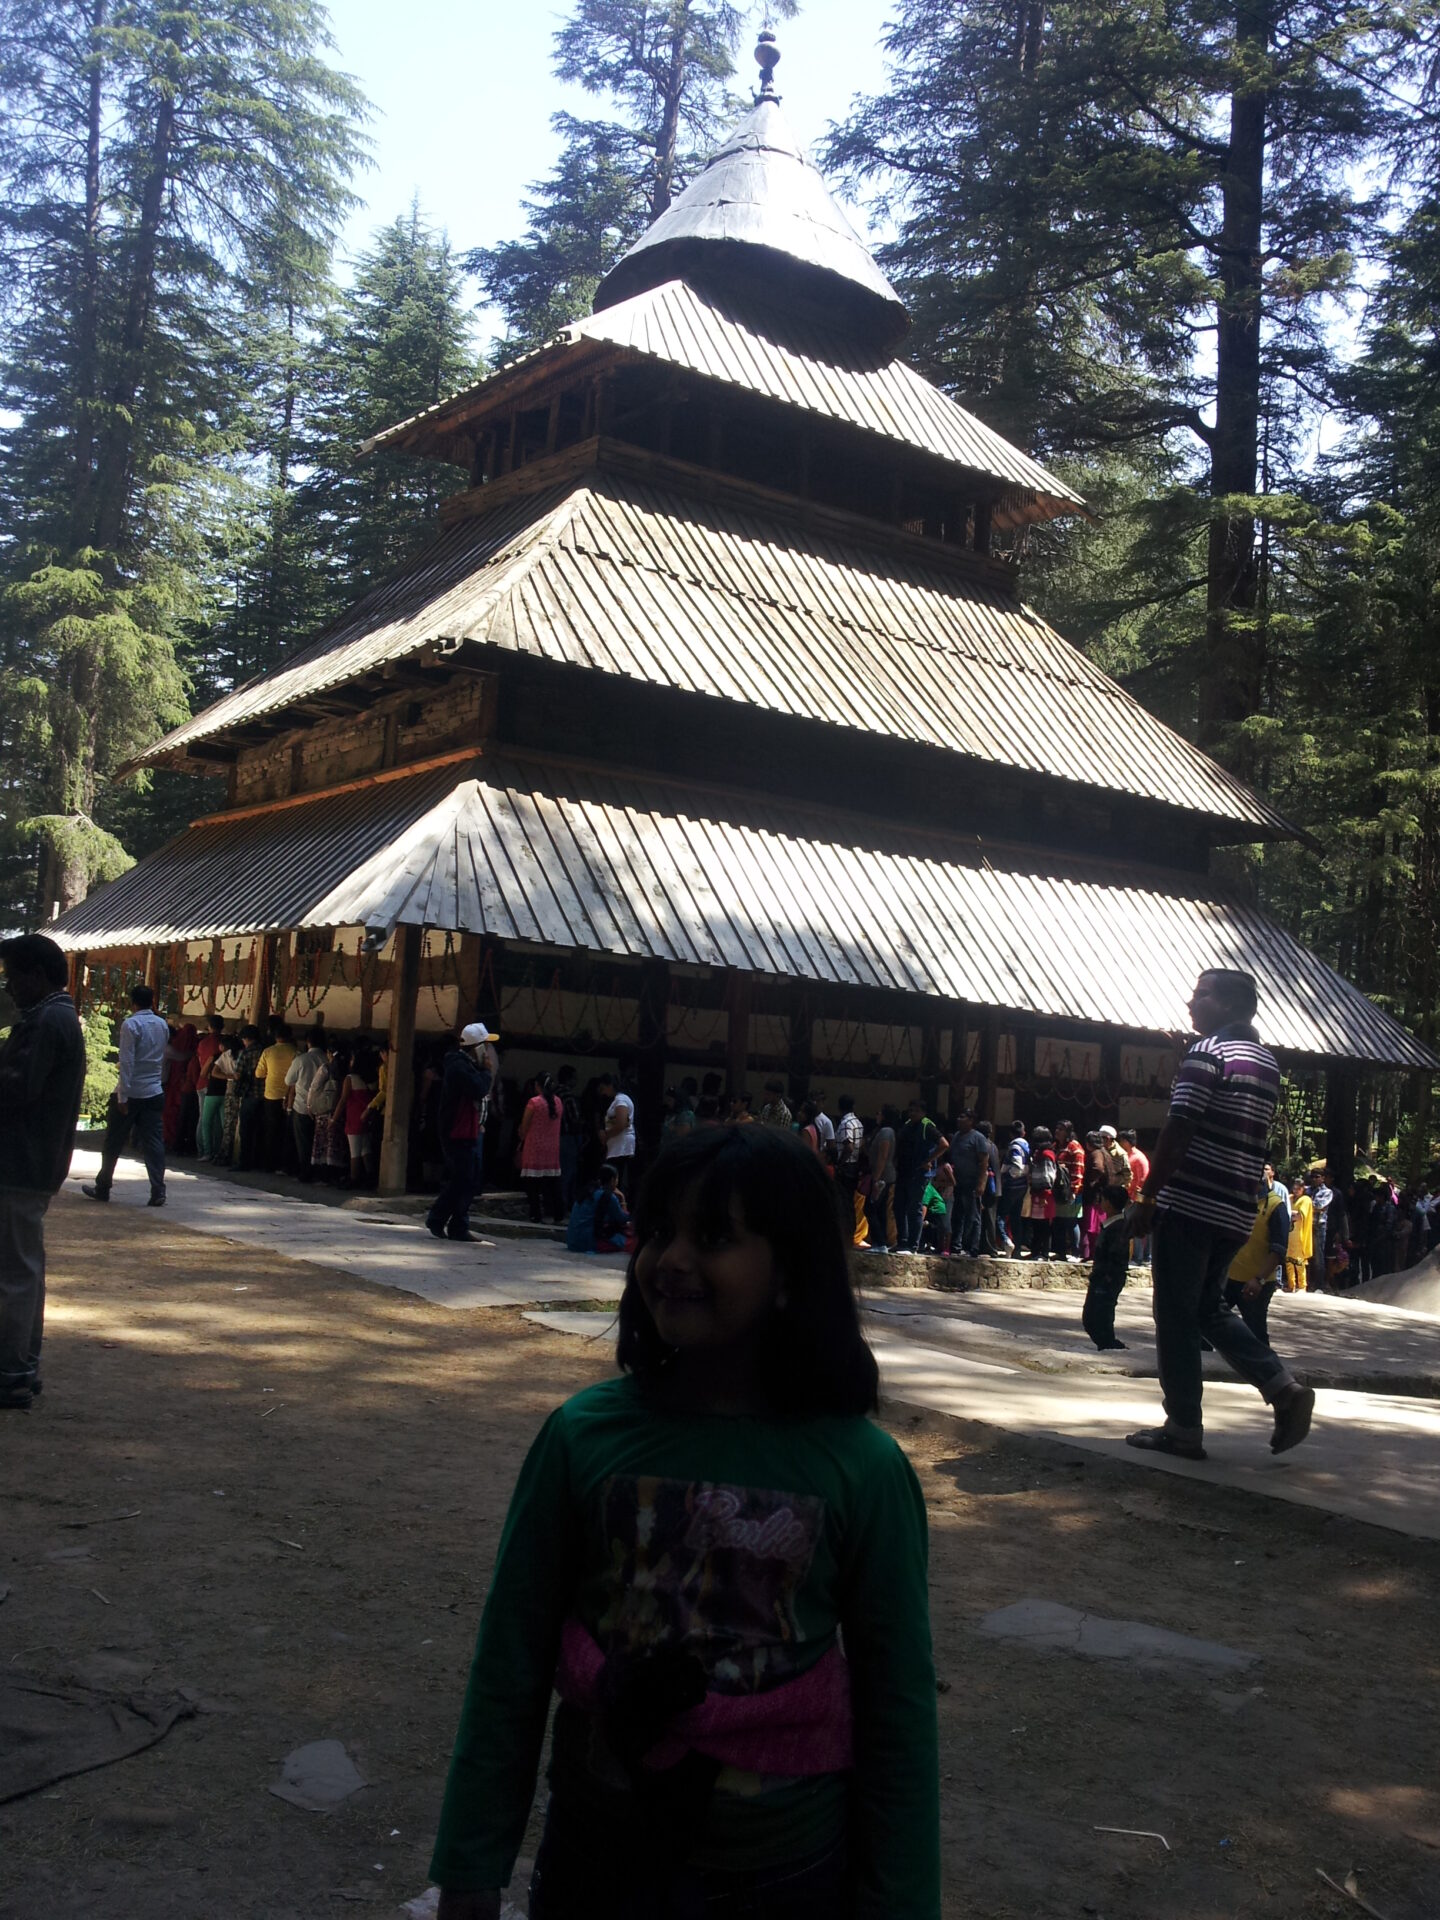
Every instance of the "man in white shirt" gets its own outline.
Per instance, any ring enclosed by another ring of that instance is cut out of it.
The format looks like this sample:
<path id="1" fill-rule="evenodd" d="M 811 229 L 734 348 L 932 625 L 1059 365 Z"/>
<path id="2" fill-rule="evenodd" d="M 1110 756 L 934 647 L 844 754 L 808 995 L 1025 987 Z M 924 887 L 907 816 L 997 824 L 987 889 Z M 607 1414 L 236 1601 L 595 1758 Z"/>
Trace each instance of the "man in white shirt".
<path id="1" fill-rule="evenodd" d="M 310 1093 L 315 1080 L 325 1064 L 323 1049 L 314 1044 L 314 1034 L 302 1029 L 297 1042 L 297 1051 L 285 1074 L 286 1100 L 295 1148 L 298 1178 L 307 1184 L 313 1177 L 312 1164 L 315 1124 L 309 1105 Z"/>
<path id="2" fill-rule="evenodd" d="M 601 1101 L 605 1103 L 605 1112 L 601 1130 L 606 1161 L 615 1165 L 619 1183 L 628 1207 L 633 1199 L 633 1172 L 636 1143 L 633 1099 L 620 1089 L 613 1074 L 601 1074 L 596 1080 L 596 1091 Z"/>
<path id="3" fill-rule="evenodd" d="M 168 1023 L 153 1011 L 153 990 L 145 984 L 131 988 L 132 1013 L 122 1023 L 118 1042 L 119 1076 L 108 1117 L 100 1171 L 93 1185 L 87 1183 L 81 1191 L 94 1200 L 108 1202 L 117 1160 L 134 1132 L 150 1181 L 149 1207 L 162 1207 L 166 1200 L 163 1127 L 164 1081 L 169 1064 L 165 1056 L 170 1037 Z"/>

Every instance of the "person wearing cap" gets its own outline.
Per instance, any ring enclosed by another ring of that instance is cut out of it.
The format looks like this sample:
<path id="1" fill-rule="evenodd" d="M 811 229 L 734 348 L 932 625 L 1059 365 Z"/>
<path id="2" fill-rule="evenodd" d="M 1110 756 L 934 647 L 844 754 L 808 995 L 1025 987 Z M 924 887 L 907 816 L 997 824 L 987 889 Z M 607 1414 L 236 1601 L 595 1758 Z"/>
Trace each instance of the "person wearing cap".
<path id="1" fill-rule="evenodd" d="M 463 1027 L 456 1047 L 445 1057 L 439 1100 L 439 1129 L 447 1178 L 426 1217 L 425 1225 L 434 1237 L 460 1241 L 472 1240 L 468 1216 L 483 1174 L 483 1137 L 496 1061 L 492 1045 L 499 1037 L 480 1021 Z"/>
<path id="2" fill-rule="evenodd" d="M 1166 1419 L 1163 1426 L 1127 1435 L 1130 1446 L 1191 1459 L 1203 1459 L 1201 1340 L 1206 1339 L 1236 1373 L 1256 1387 L 1273 1411 L 1272 1452 L 1282 1453 L 1303 1441 L 1311 1428 L 1315 1391 L 1296 1382 L 1281 1359 L 1254 1334 L 1224 1297 L 1224 1286 L 1235 1255 L 1248 1238 L 1255 1218 L 1255 1199 L 1264 1179 L 1267 1139 L 1280 1094 L 1279 1065 L 1255 1032 L 1256 984 L 1249 974 L 1219 969 L 1202 973 L 1189 1002 L 1190 1019 L 1200 1038 L 1188 1049 L 1174 1082 L 1169 1113 L 1138 1201 L 1130 1211 L 1131 1236 L 1153 1229 L 1152 1264 L 1157 1363 Z"/>
<path id="3" fill-rule="evenodd" d="M 84 1037 L 67 988 L 68 968 L 63 951 L 46 935 L 25 934 L 0 942 L 6 985 L 19 1014 L 0 1052 L 0 1410 L 26 1411 L 41 1388 L 39 1365 L 44 1319 L 45 1283 L 44 1219 L 50 1201 L 68 1174 L 86 1070 Z"/>

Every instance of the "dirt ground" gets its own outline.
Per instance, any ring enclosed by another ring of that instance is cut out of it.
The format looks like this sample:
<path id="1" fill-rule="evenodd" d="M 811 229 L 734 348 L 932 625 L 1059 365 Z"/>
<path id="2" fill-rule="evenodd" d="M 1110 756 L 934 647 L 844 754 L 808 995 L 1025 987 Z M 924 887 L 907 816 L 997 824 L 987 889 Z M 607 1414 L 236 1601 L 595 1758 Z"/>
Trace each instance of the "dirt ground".
<path id="1" fill-rule="evenodd" d="M 65 1199 L 52 1210 L 47 1392 L 31 1415 L 0 1415 L 0 1660 L 6 1673 L 160 1692 L 188 1688 L 200 1710 L 142 1754 L 0 1807 L 0 1917 L 22 1920 L 301 1920 L 364 1906 L 391 1913 L 425 1886 L 428 1852 L 486 1574 L 515 1472 L 543 1413 L 608 1363 L 608 1356 L 529 1326 L 513 1311 L 457 1313 L 319 1269 L 177 1231 L 162 1215 Z M 947 1920 L 1357 1915 L 1362 1908 L 1318 1879 L 1360 1868 L 1359 1890 L 1385 1920 L 1440 1914 L 1440 1742 L 1436 1730 L 1440 1547 L 1306 1511 L 894 1409 L 889 1416 L 920 1473 L 929 1505 L 941 1723 Z M 1131 1668 L 992 1643 L 976 1633 L 982 1615 L 1030 1595 L 1220 1640 L 1261 1656 L 1243 1675 Z M 348 1743 L 370 1785 L 332 1816 L 300 1811 L 267 1792 L 290 1749 L 331 1736 Z M 1105 1825 L 1161 1832 L 1169 1842 L 1095 1832 Z"/>

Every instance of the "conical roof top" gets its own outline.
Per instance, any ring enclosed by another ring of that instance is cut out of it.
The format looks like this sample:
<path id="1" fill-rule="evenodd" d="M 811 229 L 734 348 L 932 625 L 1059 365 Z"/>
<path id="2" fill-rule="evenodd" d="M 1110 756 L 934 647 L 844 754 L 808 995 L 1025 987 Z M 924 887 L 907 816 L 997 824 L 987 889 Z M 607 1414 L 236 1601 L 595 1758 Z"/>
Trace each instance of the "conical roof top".
<path id="1" fill-rule="evenodd" d="M 767 77 L 761 98 L 694 179 L 601 282 L 594 301 L 596 312 L 676 278 L 721 286 L 729 294 L 754 289 L 770 308 L 821 307 L 867 349 L 893 351 L 910 323 L 905 308 L 804 153 L 769 87 L 769 71 L 778 57 L 762 38 L 761 61 Z"/>

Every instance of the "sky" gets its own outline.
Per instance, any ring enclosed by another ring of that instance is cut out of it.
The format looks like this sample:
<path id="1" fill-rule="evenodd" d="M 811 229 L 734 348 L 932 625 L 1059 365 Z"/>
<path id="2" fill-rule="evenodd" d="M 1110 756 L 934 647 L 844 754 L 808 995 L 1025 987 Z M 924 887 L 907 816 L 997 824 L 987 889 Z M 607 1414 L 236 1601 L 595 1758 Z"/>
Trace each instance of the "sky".
<path id="1" fill-rule="evenodd" d="M 342 244 L 350 256 L 364 246 L 373 228 L 403 213 L 417 194 L 422 211 L 462 251 L 520 236 L 525 225 L 521 201 L 528 185 L 546 175 L 559 149 L 549 119 L 559 109 L 595 114 L 603 110 L 593 98 L 558 84 L 550 70 L 551 38 L 566 10 L 559 4 L 518 5 L 512 0 L 330 0 L 335 63 L 356 78 L 376 110 L 370 129 L 374 165 L 355 182 L 367 205 L 351 216 Z M 775 25 L 782 56 L 776 79 L 787 118 L 806 147 L 813 147 L 855 94 L 876 89 L 885 69 L 878 41 L 890 9 L 889 0 L 810 0 L 795 19 Z M 737 91 L 752 87 L 751 37 L 737 59 Z M 851 209 L 857 225 L 864 229 L 863 214 Z"/>

